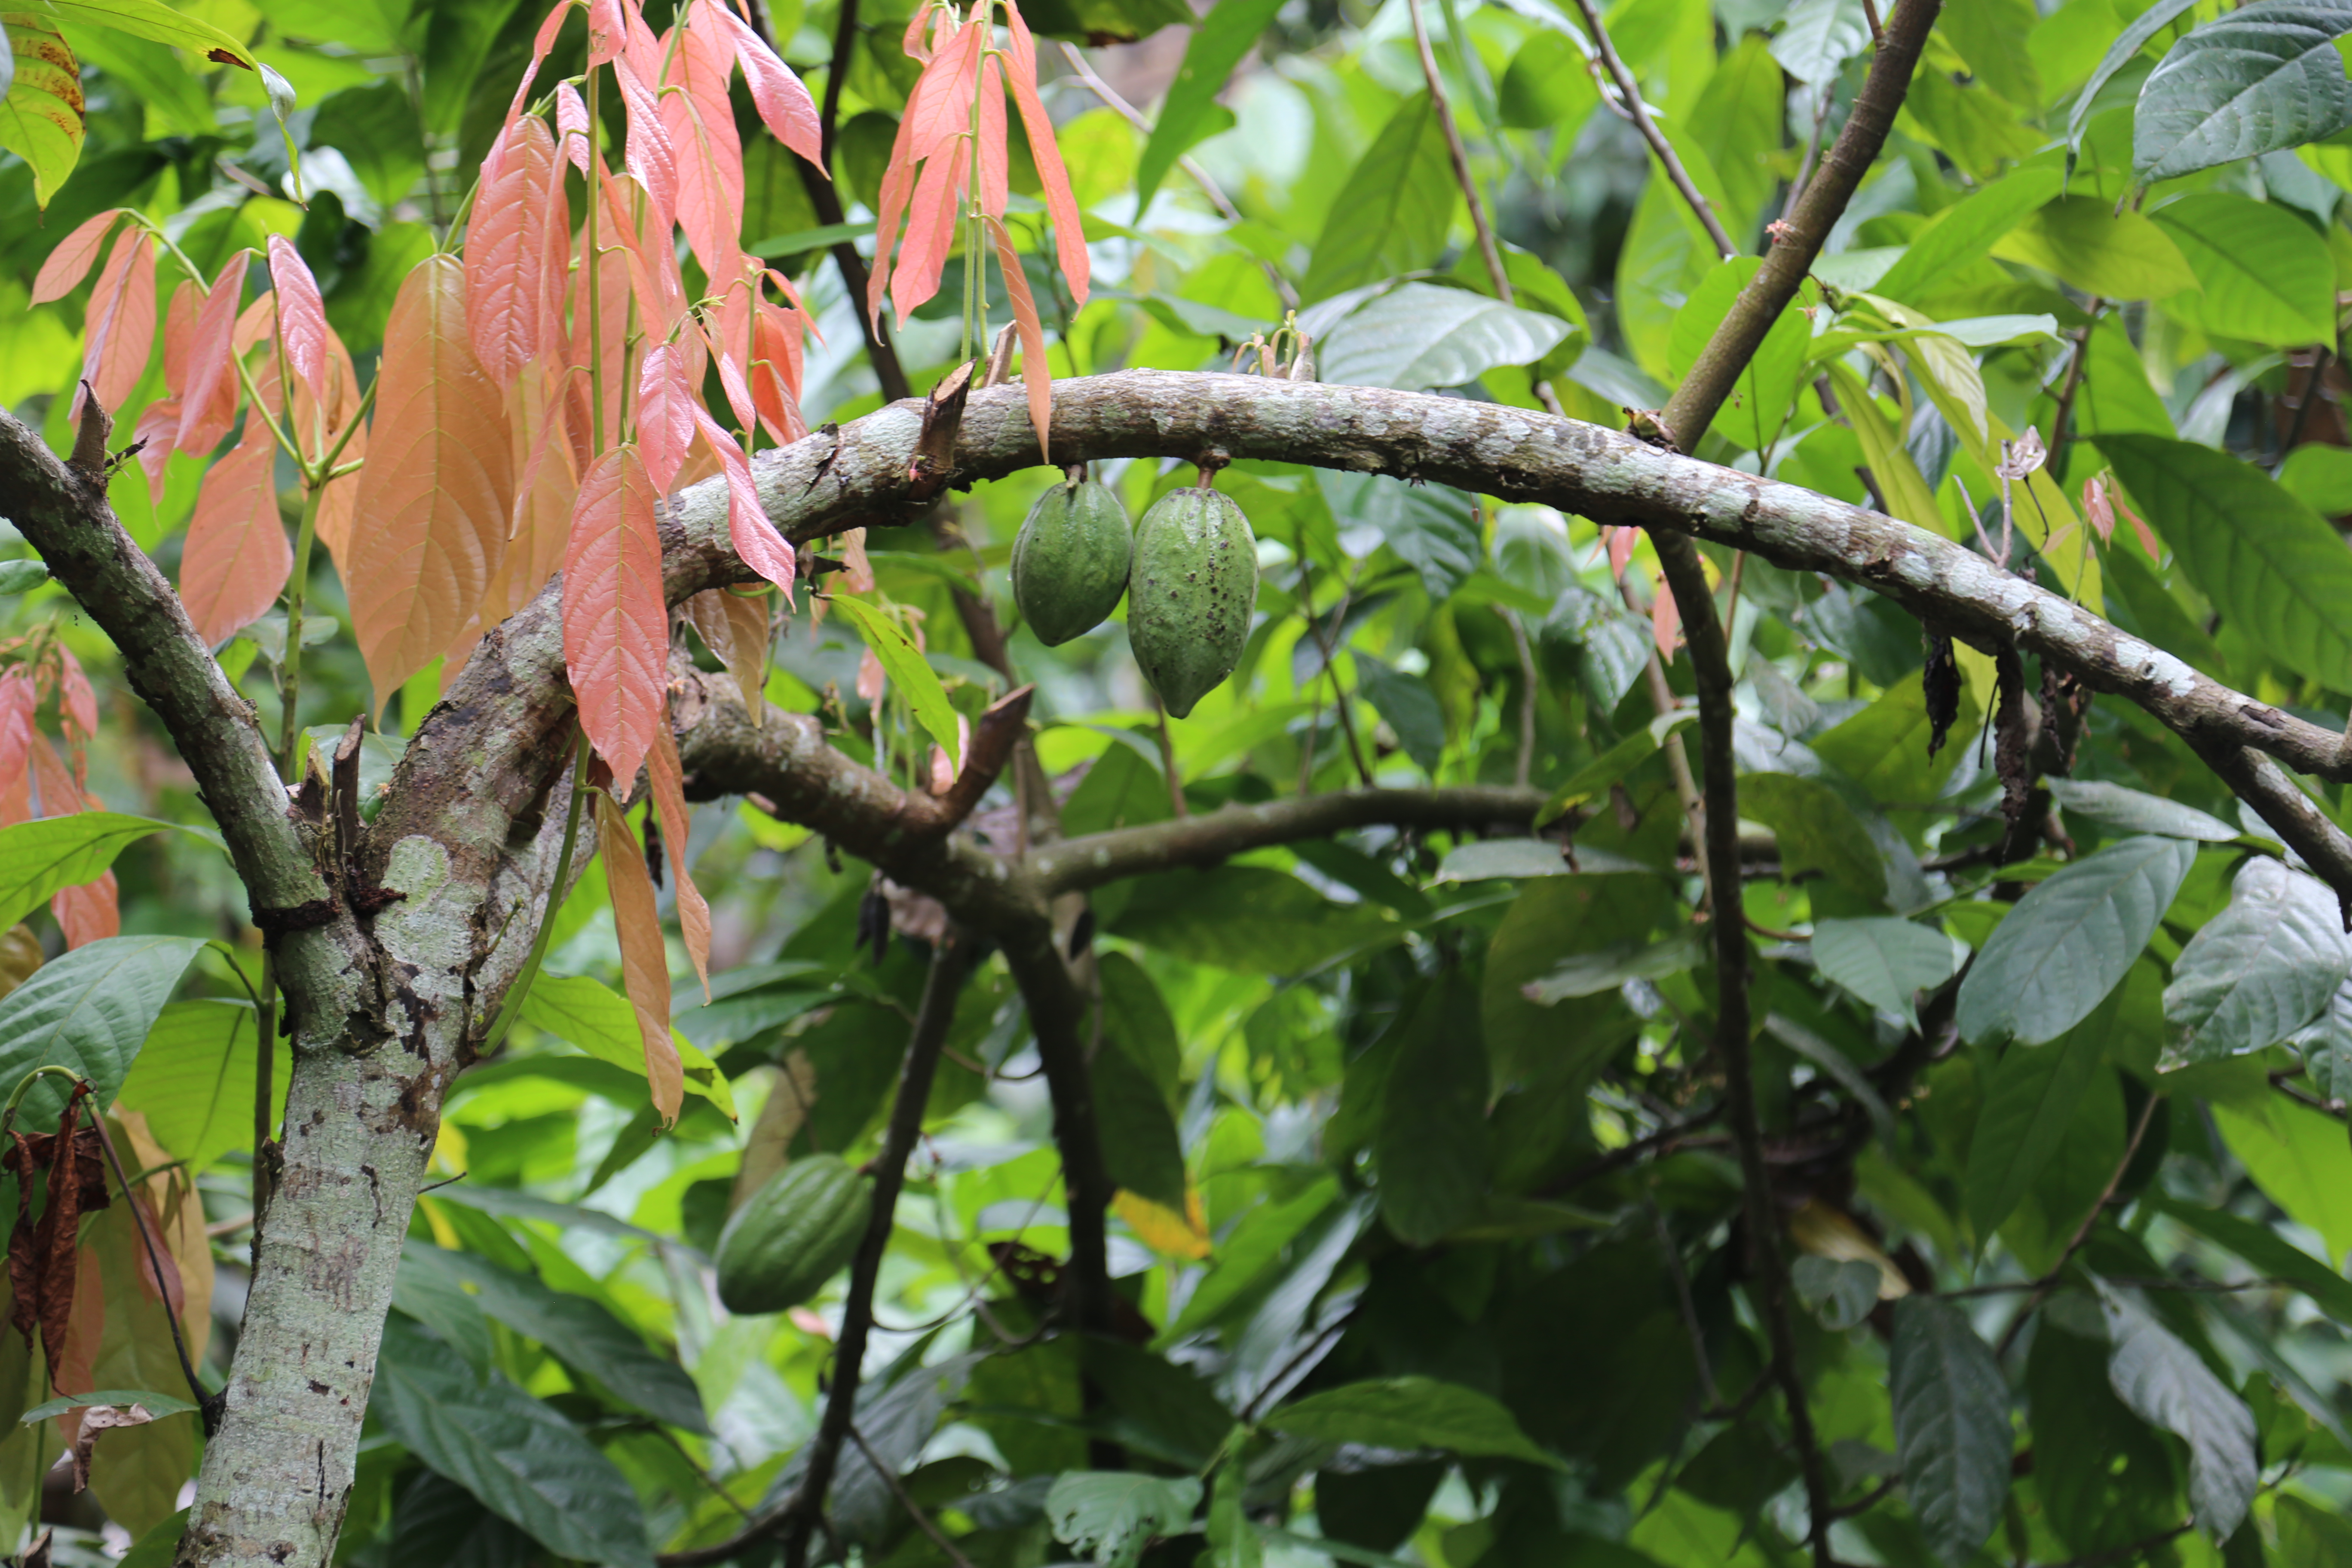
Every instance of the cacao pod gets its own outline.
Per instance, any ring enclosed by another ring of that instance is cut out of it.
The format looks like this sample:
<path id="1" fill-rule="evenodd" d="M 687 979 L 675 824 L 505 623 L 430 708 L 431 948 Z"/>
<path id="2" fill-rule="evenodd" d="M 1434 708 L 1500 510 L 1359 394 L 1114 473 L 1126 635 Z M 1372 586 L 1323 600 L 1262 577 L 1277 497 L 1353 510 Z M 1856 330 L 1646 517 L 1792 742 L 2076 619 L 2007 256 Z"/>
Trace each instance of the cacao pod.
<path id="1" fill-rule="evenodd" d="M 1128 624 L 1130 640 L 1137 660 L 1172 717 L 1183 718 L 1235 668 L 1250 633 L 1259 577 L 1255 536 L 1238 505 L 1210 488 L 1186 488 L 1170 492 L 1148 510 L 1137 529 Z"/>
<path id="2" fill-rule="evenodd" d="M 730 1217 L 721 1234 L 716 1260 L 719 1297 L 730 1311 L 746 1314 L 779 1312 L 805 1301 L 851 1262 L 867 1226 L 873 1200 L 867 1179 L 836 1155 L 819 1154 L 794 1161 L 767 1182 Z"/>
<path id="3" fill-rule="evenodd" d="M 1034 632 L 1047 646 L 1057 646 L 1092 630 L 1107 619 L 1128 587 L 1132 550 L 1130 528 L 1122 506 L 1108 487 L 1087 479 L 1051 487 L 1034 504 L 1013 543 L 1010 563 L 1014 599 Z"/>

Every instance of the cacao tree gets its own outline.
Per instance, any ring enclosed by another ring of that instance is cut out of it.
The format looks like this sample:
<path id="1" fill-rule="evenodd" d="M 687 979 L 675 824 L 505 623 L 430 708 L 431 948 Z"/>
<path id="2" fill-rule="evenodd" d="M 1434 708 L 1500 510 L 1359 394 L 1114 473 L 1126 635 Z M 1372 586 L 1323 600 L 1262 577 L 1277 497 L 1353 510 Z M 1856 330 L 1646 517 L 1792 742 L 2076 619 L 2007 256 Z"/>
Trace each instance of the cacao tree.
<path id="1" fill-rule="evenodd" d="M 0 1185 L 15 1194 L 0 1384 L 0 1551 L 39 1563 L 1176 1564 L 2328 1564 L 2350 1555 L 2352 1100 L 2352 439 L 2339 344 L 2352 264 L 2352 7 L 2313 0 L 32 0 L 0 18 Z"/>

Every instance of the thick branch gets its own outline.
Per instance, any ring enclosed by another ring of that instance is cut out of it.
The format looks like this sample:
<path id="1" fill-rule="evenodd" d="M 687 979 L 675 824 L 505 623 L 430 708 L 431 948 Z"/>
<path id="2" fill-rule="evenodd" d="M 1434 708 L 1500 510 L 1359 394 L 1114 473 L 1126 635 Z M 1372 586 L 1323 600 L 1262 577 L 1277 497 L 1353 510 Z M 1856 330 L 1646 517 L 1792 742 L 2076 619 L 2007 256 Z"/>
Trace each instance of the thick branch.
<path id="1" fill-rule="evenodd" d="M 1433 830 L 1505 826 L 1524 831 L 1544 802 L 1540 791 L 1481 785 L 1428 789 L 1352 788 L 1253 805 L 1227 806 L 1213 813 L 1069 839 L 1034 852 L 1028 862 L 1036 885 L 1048 895 L 1091 888 L 1146 872 L 1214 863 L 1250 849 L 1325 837 L 1350 828 L 1380 825 Z"/>

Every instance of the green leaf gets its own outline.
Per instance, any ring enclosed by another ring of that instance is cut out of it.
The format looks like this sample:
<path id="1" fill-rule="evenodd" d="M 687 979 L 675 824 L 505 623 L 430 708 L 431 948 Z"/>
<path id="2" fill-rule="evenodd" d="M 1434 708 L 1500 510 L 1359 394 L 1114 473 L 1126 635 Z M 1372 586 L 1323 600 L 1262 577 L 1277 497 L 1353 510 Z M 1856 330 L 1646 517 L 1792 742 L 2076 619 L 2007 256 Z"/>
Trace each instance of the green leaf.
<path id="1" fill-rule="evenodd" d="M 121 1408 L 138 1405 L 158 1418 L 189 1412 L 199 1408 L 191 1399 L 149 1390 L 131 1389 L 102 1389 L 85 1394 L 59 1395 L 24 1412 L 19 1423 L 31 1426 L 77 1409 L 97 1406 Z"/>
<path id="2" fill-rule="evenodd" d="M 1819 1318 L 1824 1327 L 1834 1332 L 1854 1327 L 1864 1320 L 1878 1304 L 1883 1276 L 1875 1262 L 1855 1259 L 1841 1260 L 1808 1255 L 1796 1258 L 1790 1267 L 1790 1283 L 1801 1302 Z"/>
<path id="3" fill-rule="evenodd" d="M 1212 1499 L 1207 1516 L 1208 1550 L 1196 1567 L 1204 1562 L 1208 1568 L 1259 1568 L 1265 1560 L 1264 1542 L 1244 1506 L 1246 1471 L 1238 1448 L 1219 1466 L 1213 1478 Z"/>
<path id="4" fill-rule="evenodd" d="M 1950 938 L 1930 927 L 1896 917 L 1816 921 L 1811 942 L 1812 957 L 1822 973 L 1875 1008 L 1903 1017 L 1916 1026 L 1916 994 L 1945 983 L 1957 970 L 1959 957 Z"/>
<path id="5" fill-rule="evenodd" d="M 1120 1472 L 1067 1472 L 1055 1479 L 1045 1498 L 1045 1510 L 1056 1538 L 1080 1549 L 1111 1568 L 1132 1568 L 1152 1539 L 1184 1534 L 1202 1496 L 1202 1483 L 1191 1477 L 1162 1479 L 1124 1470 Z"/>
<path id="6" fill-rule="evenodd" d="M 2231 1152 L 2243 1164 L 2258 1188 L 2293 1219 L 2320 1236 L 2333 1260 L 2342 1261 L 2352 1249 L 2352 1150 L 2347 1150 L 2343 1126 L 2324 1113 L 2274 1094 L 2241 1106 L 2209 1102 L 2210 1114 Z"/>
<path id="7" fill-rule="evenodd" d="M 24 8 L 51 14 L 73 24 L 109 27 L 155 42 L 189 50 L 198 58 L 257 69 L 260 61 L 237 37 L 207 21 L 158 0 L 31 0 Z"/>
<path id="8" fill-rule="evenodd" d="M 2343 1099 L 2352 1095 L 2352 981 L 2348 981 L 2336 992 L 2315 1019 L 2288 1037 L 2302 1055 L 2313 1088 L 2326 1099 Z"/>
<path id="9" fill-rule="evenodd" d="M 71 816 L 49 816 L 0 829 L 0 930 L 13 925 L 47 902 L 59 890 L 91 881 L 106 871 L 123 849 L 137 839 L 178 826 L 151 818 L 108 812 L 85 812 Z M 184 829 L 216 843 L 210 835 L 195 829 Z"/>
<path id="10" fill-rule="evenodd" d="M 145 1115 L 150 1131 L 164 1148 L 184 1162 L 193 1177 L 230 1152 L 249 1149 L 253 1133 L 256 1079 L 256 1009 L 245 1000 L 208 998 L 172 1003 L 160 1014 L 121 1085 L 118 1104 Z M 272 1083 L 274 1110 L 281 1114 L 291 1070 L 290 1042 L 277 1041 Z"/>
<path id="11" fill-rule="evenodd" d="M 1585 873 L 1548 876 L 1526 885 L 1488 942 L 1481 984 L 1480 1023 L 1493 1072 L 1503 1082 L 1557 1073 L 1570 1080 L 1608 1056 L 1631 1031 L 1633 1017 L 1621 998 L 1613 994 L 1568 1000 L 1548 1009 L 1529 1002 L 1521 988 L 1555 969 L 1570 954 L 1603 950 L 1619 942 L 1644 939 L 1677 920 L 1676 906 L 1663 879 L 1653 875 Z"/>
<path id="12" fill-rule="evenodd" d="M 707 1436 L 709 1431 L 694 1382 L 677 1363 L 648 1350 L 640 1336 L 601 1303 L 585 1296 L 555 1290 L 537 1278 L 506 1269 L 478 1256 L 447 1250 L 413 1238 L 403 1247 L 402 1272 L 438 1273 L 447 1284 L 470 1288 L 482 1312 L 540 1344 L 574 1370 L 593 1378 L 620 1401 L 672 1426 Z"/>
<path id="13" fill-rule="evenodd" d="M 1398 1020 L 1400 1037 L 1382 1092 L 1373 1149 L 1381 1215 L 1394 1234 L 1412 1245 L 1426 1245 L 1472 1222 L 1484 1210 L 1493 1160 L 1492 1135 L 1486 1113 L 1491 1081 L 1466 980 L 1451 973 L 1424 985 L 1412 1011 Z"/>
<path id="14" fill-rule="evenodd" d="M 2260 0 L 2193 28 L 2172 47 L 2141 88 L 2134 124 L 2134 177 L 2143 184 L 2329 137 L 2352 123 L 2352 84 L 2334 40 L 2352 26 L 2352 16 L 2342 4 L 2298 0 Z"/>
<path id="15" fill-rule="evenodd" d="M 1967 747 L 1961 738 L 1977 729 L 1977 705 L 1965 689 L 1945 746 L 1932 758 L 1927 750 L 1932 726 L 1925 701 L 1922 675 L 1916 669 L 1885 689 L 1866 707 L 1810 742 L 1816 754 L 1863 786 L 1874 800 L 1888 806 L 1927 807 L 1936 801 Z"/>
<path id="16" fill-rule="evenodd" d="M 2328 1265 L 2289 1243 L 2268 1226 L 2222 1210 L 2181 1201 L 2152 1187 L 2139 1200 L 2237 1256 L 2263 1277 L 2284 1280 L 2305 1294 L 2338 1323 L 2352 1325 L 2352 1283 Z"/>
<path id="17" fill-rule="evenodd" d="M 1316 348 L 1317 375 L 1326 383 L 1426 390 L 1463 385 L 1499 368 L 1536 364 L 1574 331 L 1574 324 L 1556 316 L 1506 304 L 1473 291 L 1410 281 L 1375 298 L 1344 318 Z"/>
<path id="18" fill-rule="evenodd" d="M 1182 1146 L 1165 1099 L 1143 1069 L 1124 1049 L 1097 1050 L 1093 1059 L 1091 1077 L 1105 1163 L 1113 1184 L 1181 1215 L 1186 1212 L 1187 1184 Z"/>
<path id="19" fill-rule="evenodd" d="M 1991 1533 L 2009 1493 L 2012 1442 L 2007 1389 L 1999 1365 L 1958 1304 L 1914 1294 L 1896 1302 L 1888 1373 L 1894 1422 L 1906 1498 L 1932 1549 L 1948 1563 L 1964 1563 Z"/>
<path id="20" fill-rule="evenodd" d="M 2104 1058 L 2134 987 L 2128 983 L 2115 989 L 2088 1017 L 2056 1040 L 2042 1046 L 2011 1045 L 1993 1066 L 1968 1152 L 1964 1185 L 1969 1223 L 1979 1240 L 1990 1237 L 2017 1209 L 2061 1145 Z"/>
<path id="21" fill-rule="evenodd" d="M 1817 780 L 1783 773 L 1744 774 L 1737 783 L 1740 815 L 1775 829 L 1784 876 L 1802 870 L 1821 870 L 1847 889 L 1874 903 L 1884 904 L 1886 891 L 1885 870 L 1867 831 L 1836 791 Z"/>
<path id="22" fill-rule="evenodd" d="M 2114 76 L 2132 61 L 2158 32 L 2193 7 L 2198 0 L 2158 0 L 2131 21 L 2113 42 L 2076 97 L 2067 127 L 2070 155 L 2080 153 L 2084 132 L 2100 91 Z"/>
<path id="23" fill-rule="evenodd" d="M 2259 1479 L 2255 1424 L 2244 1403 L 2210 1370 L 2195 1352 L 2159 1323 L 2144 1306 L 2100 1281 L 2096 1283 L 2110 1337 L 2109 1380 L 2118 1398 L 2142 1418 L 2180 1437 L 2190 1449 L 2189 1500 L 2199 1527 L 2217 1542 L 2231 1536 L 2246 1515 Z"/>
<path id="24" fill-rule="evenodd" d="M 312 147 L 331 147 L 342 153 L 369 195 L 387 211 L 408 195 L 425 169 L 426 155 L 420 121 L 410 96 L 400 82 L 383 79 L 367 87 L 337 92 L 321 102 L 310 136 Z M 759 251 L 762 255 L 782 255 L 784 250 Z"/>
<path id="25" fill-rule="evenodd" d="M 1150 205 L 1154 192 L 1182 153 L 1207 133 L 1218 94 L 1224 89 L 1236 67 L 1273 20 L 1281 0 L 1223 0 L 1197 24 L 1139 158 L 1135 177 L 1135 210 L 1139 216 Z"/>
<path id="26" fill-rule="evenodd" d="M 848 594 L 835 594 L 827 602 L 845 611 L 882 665 L 887 678 L 908 698 L 919 724 L 959 768 L 961 761 L 956 715 L 934 670 L 899 626 L 871 605 Z"/>
<path id="27" fill-rule="evenodd" d="M 33 559 L 21 559 L 0 563 L 0 595 L 14 595 L 22 594 L 50 581 L 50 574 L 44 562 Z M 5 51 L 5 43 L 0 43 L 0 51 Z M 5 39 L 5 32 L 0 32 L 0 39 Z"/>
<path id="28" fill-rule="evenodd" d="M 1333 1444 L 1350 1443 L 1402 1450 L 1439 1448 L 1465 1456 L 1516 1458 L 1559 1469 L 1560 1461 L 1532 1442 L 1503 1404 L 1469 1388 L 1422 1375 L 1346 1384 L 1275 1410 L 1264 1425 L 1295 1436 Z"/>
<path id="29" fill-rule="evenodd" d="M 1601 101 L 1591 76 L 1585 68 L 1585 55 L 1570 37 L 1559 32 L 1537 32 L 1518 47 L 1498 87 L 1498 115 L 1504 126 L 1517 130 L 1553 129 L 1561 132 L 1581 125 Z"/>
<path id="30" fill-rule="evenodd" d="M 1655 981 L 1708 963 L 1708 949 L 1695 934 L 1685 931 L 1647 945 L 1635 942 L 1616 943 L 1592 952 L 1573 953 L 1539 978 L 1521 985 L 1521 994 L 1538 1005 L 1549 1007 L 1563 1000 L 1615 992 L 1627 982 L 1635 979 Z"/>
<path id="31" fill-rule="evenodd" d="M 2262 1049 L 2288 1037 L 2317 1016 L 2352 970 L 2352 947 L 2346 942 L 2336 896 L 2317 879 L 2261 855 L 2246 860 L 2234 880 L 2228 906 L 2197 931 L 2173 964 L 2173 980 L 2164 994 L 2169 1031 L 2165 1065 L 2177 1066 Z"/>
<path id="32" fill-rule="evenodd" d="M 2036 886 L 2011 910 L 1982 946 L 1958 993 L 1957 1020 L 1964 1037 L 1976 1042 L 2004 1036 L 2031 1046 L 2053 1040 L 2085 1018 L 2120 981 L 2145 946 L 2192 865 L 2197 848 L 2190 843 L 2147 835 L 2122 840 L 2065 868 Z"/>
<path id="33" fill-rule="evenodd" d="M 447 1348 L 398 1317 L 387 1321 L 370 1410 L 396 1439 L 434 1470 L 464 1487 L 492 1511 L 522 1528 L 558 1555 L 623 1568 L 650 1568 L 653 1560 L 636 1493 L 620 1470 L 553 1407 L 525 1394 L 497 1374 L 479 1382 L 462 1364 L 453 1365 Z"/>
<path id="34" fill-rule="evenodd" d="M 2335 264 L 2326 244 L 2307 223 L 2283 206 L 2232 194 L 2203 193 L 2185 196 L 2149 215 L 2175 242 L 2197 276 L 2202 289 L 2182 291 L 2165 301 L 2166 311 L 2208 333 L 2283 348 L 2332 341 L 2335 331 Z"/>
<path id="35" fill-rule="evenodd" d="M 1173 1100 L 1181 1090 L 1181 1045 L 1174 1021 L 1150 974 L 1129 954 L 1111 951 L 1099 956 L 1097 973 L 1104 996 L 1104 1031 L 1106 1037 L 1135 1060 L 1164 1100 Z"/>
<path id="36" fill-rule="evenodd" d="M 1434 692 L 1423 678 L 1402 672 L 1365 652 L 1354 653 L 1360 691 L 1393 731 L 1402 750 L 1424 772 L 1434 777 L 1445 749 L 1444 715 Z"/>
<path id="37" fill-rule="evenodd" d="M 75 57 L 61 32 L 34 15 L 12 15 L 0 26 L 13 66 L 12 78 L 0 105 L 0 148 L 22 157 L 31 173 L 37 203 L 45 209 L 78 163 L 84 138 L 83 102 Z"/>
<path id="38" fill-rule="evenodd" d="M 1341 904 L 1325 898 L 1295 876 L 1263 867 L 1228 866 L 1207 870 L 1178 870 L 1136 879 L 1126 908 L 1108 926 L 1109 932 L 1192 962 L 1262 973 L 1295 974 L 1363 945 L 1399 934 L 1401 929 L 1381 910 L 1362 904 Z"/>
<path id="39" fill-rule="evenodd" d="M 1787 7 L 1783 26 L 1769 46 L 1772 57 L 1797 81 L 1815 86 L 1833 82 L 1845 63 L 1870 43 L 1871 28 L 1864 0 L 1796 0 Z"/>
<path id="40" fill-rule="evenodd" d="M 92 1081 L 100 1106 L 111 1106 L 134 1059 L 187 967 L 205 943 L 195 938 L 149 935 L 98 939 L 50 961 L 0 1001 L 0 1095 L 5 1095 L 36 1067 L 58 1064 Z M 68 1091 L 60 1080 L 47 1077 L 32 1087 L 25 1100 L 21 1122 L 29 1127 L 53 1127 Z"/>
<path id="41" fill-rule="evenodd" d="M 2042 268 L 2087 293 L 2113 299 L 2158 299 L 2197 286 L 2197 277 L 2169 237 L 2149 218 L 2134 211 L 2116 212 L 2112 202 L 2084 194 L 2058 197 L 2042 207 L 1990 247 L 1993 256 Z"/>
<path id="42" fill-rule="evenodd" d="M 520 1018 L 595 1058 L 644 1078 L 644 1041 L 629 1002 L 595 978 L 541 972 L 525 995 Z M 732 1120 L 737 1116 L 729 1082 L 709 1056 L 674 1028 L 687 1090 L 709 1100 Z"/>
<path id="43" fill-rule="evenodd" d="M 1966 60 L 1970 75 L 2017 109 L 2032 113 L 2042 108 L 2042 85 L 2034 53 L 2029 49 L 2028 40 L 2041 16 L 2032 0 L 1978 0 L 1975 4 L 1955 6 L 1939 14 L 1936 28 Z"/>
<path id="44" fill-rule="evenodd" d="M 1265 1203 L 1247 1211 L 1216 1247 L 1209 1272 L 1161 1337 L 1171 1342 L 1213 1323 L 1223 1310 L 1246 1296 L 1275 1271 L 1304 1231 L 1331 1210 L 1339 1194 L 1335 1182 L 1326 1175 L 1287 1198 Z"/>
<path id="45" fill-rule="evenodd" d="M 2108 783 L 2046 777 L 2041 781 L 2062 809 L 2071 816 L 2080 816 L 2127 834 L 2154 834 L 2199 842 L 2232 842 L 2240 837 L 2239 830 L 2202 811 L 2174 801 Z"/>
<path id="46" fill-rule="evenodd" d="M 1357 527 L 1377 530 L 1384 542 L 1415 570 L 1433 599 L 1446 599 L 1476 570 L 1486 555 L 1472 497 L 1444 486 L 1416 486 L 1382 475 L 1318 468 L 1316 481 L 1330 510 L 1343 530 Z"/>
<path id="47" fill-rule="evenodd" d="M 394 1309 L 415 1320 L 468 1363 L 478 1378 L 489 1373 L 495 1353 L 492 1331 L 482 1308 L 453 1271 L 427 1266 L 407 1267 L 407 1255 L 429 1245 L 413 1240 L 404 1244 L 403 1265 L 395 1274 L 392 1301 Z"/>
<path id="48" fill-rule="evenodd" d="M 1309 303 L 1430 265 L 1443 249 L 1458 195 L 1444 132 L 1426 91 L 1404 100 L 1340 187 L 1312 254 L 1300 295 Z"/>
<path id="49" fill-rule="evenodd" d="M 1811 321 L 1796 300 L 1780 314 L 1738 377 L 1731 400 L 1716 421 L 1715 428 L 1738 445 L 1761 453 L 1780 437 L 1798 392 L 1812 337 Z M 1668 341 L 1668 365 L 1672 380 L 1685 378 L 1750 279 L 1762 265 L 1760 258 L 1742 257 L 1723 260 L 1711 269 L 1675 316 Z"/>
<path id="50" fill-rule="evenodd" d="M 1549 798 L 1536 819 L 1536 826 L 1545 826 L 1570 809 L 1600 797 L 1640 763 L 1661 749 L 1666 737 L 1696 719 L 1696 709 L 1676 709 L 1624 737 L 1570 777 Z"/>

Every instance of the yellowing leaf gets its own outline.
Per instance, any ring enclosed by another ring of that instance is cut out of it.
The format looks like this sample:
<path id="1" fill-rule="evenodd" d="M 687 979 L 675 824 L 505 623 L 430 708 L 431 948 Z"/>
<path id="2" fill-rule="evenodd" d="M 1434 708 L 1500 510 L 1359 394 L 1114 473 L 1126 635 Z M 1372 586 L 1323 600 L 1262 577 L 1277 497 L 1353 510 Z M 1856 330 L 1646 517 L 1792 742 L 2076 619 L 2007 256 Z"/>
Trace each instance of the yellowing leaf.
<path id="1" fill-rule="evenodd" d="M 37 16 L 11 12 L 4 24 L 6 39 L 15 59 L 15 77 L 0 104 L 0 147 L 21 156 L 32 172 L 37 203 L 45 208 L 77 163 L 84 137 L 84 105 L 78 61 L 58 28 Z"/>
<path id="2" fill-rule="evenodd" d="M 1118 1215 L 1146 1246 L 1164 1256 L 1193 1262 L 1209 1257 L 1212 1248 L 1198 1190 L 1187 1187 L 1187 1214 L 1181 1215 L 1165 1205 L 1121 1188 L 1115 1195 L 1114 1207 Z"/>

